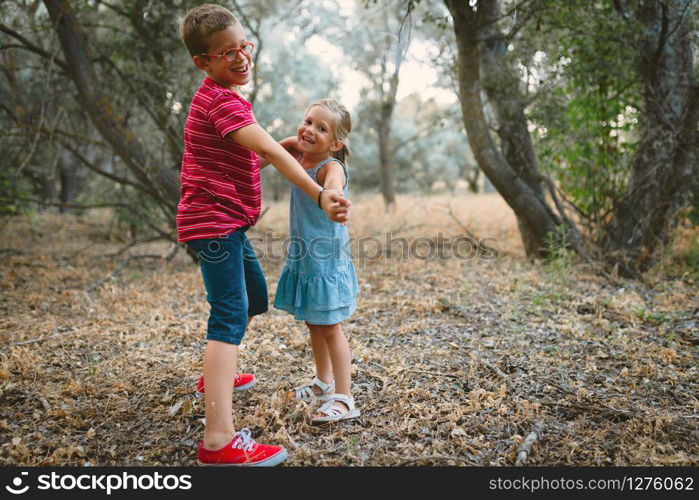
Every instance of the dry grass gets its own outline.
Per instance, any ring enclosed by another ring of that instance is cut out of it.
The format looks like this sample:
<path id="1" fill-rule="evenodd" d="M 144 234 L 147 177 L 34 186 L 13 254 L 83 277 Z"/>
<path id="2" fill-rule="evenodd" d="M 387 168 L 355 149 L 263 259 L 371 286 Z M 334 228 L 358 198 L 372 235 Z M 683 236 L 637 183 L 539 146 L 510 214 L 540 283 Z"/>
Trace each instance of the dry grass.
<path id="1" fill-rule="evenodd" d="M 421 237 L 435 237 L 440 233 L 447 235 L 463 235 L 465 226 L 476 239 L 487 238 L 495 238 L 497 248 L 513 256 L 524 257 L 524 252 L 514 214 L 499 194 L 475 194 L 467 193 L 454 198 L 447 195 L 418 197 L 409 195 L 398 195 L 395 206 L 387 213 L 382 202 L 377 195 L 358 195 L 352 197 L 353 204 L 351 235 L 358 238 L 376 236 L 382 237 L 387 233 L 402 237 L 412 238 Z M 288 235 L 288 208 L 286 202 L 272 203 L 268 212 L 256 227 L 258 232 L 268 231 L 281 235 Z"/>
<path id="2" fill-rule="evenodd" d="M 478 237 L 498 237 L 498 260 L 367 259 L 358 270 L 361 291 L 356 315 L 345 325 L 352 349 L 355 398 L 364 415 L 357 421 L 319 428 L 307 424 L 312 405 L 285 403 L 284 391 L 312 375 L 312 361 L 306 330 L 285 313 L 274 310 L 254 321 L 241 348 L 241 368 L 254 371 L 260 381 L 253 391 L 235 397 L 235 425 L 250 428 L 258 439 L 287 445 L 290 465 L 513 465 L 522 440 L 539 424 L 544 434 L 532 447 L 530 465 L 695 465 L 699 463 L 699 424 L 696 284 L 687 277 L 672 279 L 656 276 L 651 286 L 629 281 L 621 288 L 612 286 L 566 255 L 547 266 L 524 262 L 513 215 L 497 196 L 470 196 L 454 202 L 452 212 Z M 80 217 L 46 215 L 8 219 L 3 230 L 0 338 L 0 465 L 192 465 L 195 460 L 195 444 L 202 434 L 203 405 L 193 397 L 193 385 L 200 372 L 207 307 L 198 270 L 181 251 L 173 261 L 136 260 L 92 292 L 85 291 L 97 280 L 105 278 L 126 256 L 109 257 L 125 245 L 105 237 L 105 215 Z M 464 232 L 449 214 L 449 199 L 400 197 L 395 213 L 386 215 L 375 197 L 356 197 L 351 232 L 356 237 L 393 232 L 409 238 L 441 232 L 455 235 Z M 285 204 L 274 204 L 255 230 L 283 235 L 287 232 Z M 282 263 L 265 259 L 263 263 L 273 295 Z M 129 254 L 168 253 L 167 245 L 158 243 L 131 248 Z"/>

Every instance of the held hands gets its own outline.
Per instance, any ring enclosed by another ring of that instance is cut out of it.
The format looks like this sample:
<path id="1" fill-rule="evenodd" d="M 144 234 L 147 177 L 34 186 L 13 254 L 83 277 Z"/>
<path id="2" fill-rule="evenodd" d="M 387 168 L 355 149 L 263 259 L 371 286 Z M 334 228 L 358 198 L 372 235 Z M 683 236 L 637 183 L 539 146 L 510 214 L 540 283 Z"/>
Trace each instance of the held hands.
<path id="1" fill-rule="evenodd" d="M 325 189 L 320 194 L 320 205 L 323 210 L 330 220 L 340 223 L 342 225 L 346 225 L 349 219 L 351 210 L 351 201 L 343 196 L 341 193 L 332 189 Z"/>

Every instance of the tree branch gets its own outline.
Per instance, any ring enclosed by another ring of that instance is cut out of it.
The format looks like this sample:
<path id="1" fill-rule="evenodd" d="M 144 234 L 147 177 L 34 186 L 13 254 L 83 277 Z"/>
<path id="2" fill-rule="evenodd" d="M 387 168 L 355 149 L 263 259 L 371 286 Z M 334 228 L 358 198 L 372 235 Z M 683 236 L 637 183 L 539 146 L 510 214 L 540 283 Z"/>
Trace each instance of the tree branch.
<path id="1" fill-rule="evenodd" d="M 19 197 L 15 197 L 13 200 L 6 197 L 0 196 L 0 204 L 9 205 L 17 201 L 21 201 L 40 204 L 41 205 L 49 206 L 67 209 L 84 209 L 107 208 L 130 208 L 130 206 L 126 204 L 120 203 L 86 204 L 73 204 L 61 202 L 53 202 L 31 198 Z"/>
<path id="2" fill-rule="evenodd" d="M 515 466 L 519 467 L 527 465 L 527 461 L 531 454 L 531 449 L 534 444 L 542 435 L 542 425 L 539 423 L 535 423 L 532 428 L 532 430 L 527 436 L 519 448 L 515 464 Z"/>
<path id="3" fill-rule="evenodd" d="M 96 280 L 86 287 L 85 291 L 89 293 L 93 291 L 98 288 L 108 280 L 114 277 L 120 273 L 129 263 L 136 260 L 149 259 L 161 259 L 165 260 L 169 256 L 165 256 L 150 254 L 146 254 L 142 255 L 134 255 L 127 258 L 121 263 L 108 275 L 104 278 L 100 280 Z"/>
<path id="4" fill-rule="evenodd" d="M 57 65 L 66 72 L 68 72 L 68 67 L 65 62 L 55 57 L 51 54 L 33 43 L 29 40 L 8 26 L 3 23 L 0 23 L 0 31 L 1 31 L 21 42 L 22 45 L 17 48 L 23 48 L 39 55 L 54 62 Z"/>
<path id="5" fill-rule="evenodd" d="M 615 10 L 626 20 L 632 19 L 632 16 L 627 9 L 626 0 L 613 0 L 612 2 Z"/>
<path id="6" fill-rule="evenodd" d="M 172 169 L 159 165 L 133 132 L 127 129 L 115 111 L 91 62 L 88 43 L 68 0 L 43 0 L 64 53 L 70 65 L 69 74 L 78 90 L 79 102 L 103 137 L 107 140 L 137 179 L 147 187 L 160 206 L 174 212 L 179 198 L 179 183 Z"/>
<path id="7" fill-rule="evenodd" d="M 48 74 L 44 81 L 46 91 L 42 93 L 44 97 L 41 101 L 38 129 L 43 127 L 46 106 L 46 102 L 48 94 L 48 88 L 52 71 L 52 67 L 50 65 L 48 69 Z M 40 135 L 37 131 L 31 144 L 30 150 L 24 160 L 20 164 L 15 173 L 20 173 L 33 156 L 37 146 Z M 56 125 L 61 115 L 60 110 L 56 115 L 54 126 Z M 53 60 L 53 56 L 51 56 L 51 60 Z"/>
<path id="8" fill-rule="evenodd" d="M 20 122 L 17 127 L 20 132 L 0 132 L 0 136 L 24 136 L 31 132 L 39 132 L 51 137 L 55 135 L 59 135 L 66 138 L 101 147 L 109 147 L 109 145 L 105 143 L 90 137 L 66 131 L 55 127 L 49 130 L 43 127 L 26 126 Z M 9 112 L 7 108 L 0 103 L 0 107 L 2 107 Z M 26 130 L 26 132 L 21 132 L 21 130 Z"/>
<path id="9" fill-rule="evenodd" d="M 231 3 L 235 12 L 240 19 L 248 30 L 254 35 L 256 39 L 260 40 L 261 39 L 258 28 L 260 23 L 257 23 L 257 28 L 253 26 L 250 20 L 245 13 L 236 0 L 231 0 Z"/>
<path id="10" fill-rule="evenodd" d="M 111 9 L 122 16 L 128 18 L 129 16 L 128 12 L 125 11 L 119 8 L 115 5 L 109 2 L 102 0 L 98 0 L 98 3 L 100 3 Z"/>
<path id="11" fill-rule="evenodd" d="M 4 110 L 12 119 L 15 123 L 19 123 L 19 121 L 12 110 L 4 104 L 5 103 L 0 102 L 0 109 Z M 5 135 L 10 135 L 8 134 L 2 134 Z"/>
<path id="12" fill-rule="evenodd" d="M 131 81 L 109 57 L 102 56 L 99 60 L 105 63 L 115 70 L 124 83 L 128 86 L 131 91 L 136 98 L 138 102 L 164 134 L 168 141 L 175 157 L 182 157 L 183 153 L 179 145 L 178 140 L 174 138 L 166 123 L 163 122 L 147 104 L 133 85 Z"/>
<path id="13" fill-rule="evenodd" d="M 104 171 L 85 158 L 80 152 L 69 144 L 61 140 L 57 140 L 61 145 L 72 154 L 84 165 L 89 169 L 102 176 L 120 184 L 131 186 L 147 194 L 152 195 L 144 186 L 129 180 Z"/>

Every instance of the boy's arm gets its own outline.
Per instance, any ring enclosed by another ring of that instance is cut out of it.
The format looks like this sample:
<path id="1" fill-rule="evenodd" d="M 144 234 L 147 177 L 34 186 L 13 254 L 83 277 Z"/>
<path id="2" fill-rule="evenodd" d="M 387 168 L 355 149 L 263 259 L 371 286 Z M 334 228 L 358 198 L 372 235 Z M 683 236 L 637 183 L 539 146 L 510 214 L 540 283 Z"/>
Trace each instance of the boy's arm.
<path id="1" fill-rule="evenodd" d="M 298 187 L 314 200 L 320 199 L 321 207 L 329 218 L 336 222 L 346 222 L 349 217 L 351 202 L 336 191 L 329 189 L 324 189 L 309 177 L 297 161 L 263 129 L 258 124 L 250 124 L 232 132 L 227 136 L 242 146 L 255 152 L 264 160 L 273 164 L 287 179 Z"/>
<path id="2" fill-rule="evenodd" d="M 297 137 L 293 136 L 291 137 L 287 137 L 278 143 L 293 156 L 295 157 L 298 155 L 297 144 Z M 266 168 L 270 163 L 270 161 L 265 159 L 261 158 L 259 164 L 260 168 Z"/>

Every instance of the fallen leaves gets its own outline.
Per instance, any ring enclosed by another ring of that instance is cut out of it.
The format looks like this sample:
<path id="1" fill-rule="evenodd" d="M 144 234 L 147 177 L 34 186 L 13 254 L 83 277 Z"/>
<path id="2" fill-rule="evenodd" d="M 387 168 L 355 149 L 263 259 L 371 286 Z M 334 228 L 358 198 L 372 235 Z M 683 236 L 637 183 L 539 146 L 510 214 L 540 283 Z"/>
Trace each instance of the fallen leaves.
<path id="1" fill-rule="evenodd" d="M 288 400 L 288 390 L 313 375 L 313 361 L 305 326 L 275 309 L 253 321 L 240 350 L 240 369 L 254 371 L 259 383 L 252 391 L 234 394 L 235 426 L 252 428 L 255 438 L 288 446 L 291 465 L 512 465 L 536 422 L 546 425 L 546 434 L 533 444 L 527 457 L 529 465 L 687 465 L 699 463 L 697 350 L 692 347 L 692 325 L 696 324 L 696 289 L 679 283 L 648 289 L 634 282 L 616 290 L 581 267 L 571 267 L 565 280 L 554 268 L 533 265 L 502 253 L 497 262 L 378 260 L 358 269 L 361 293 L 356 314 L 344 326 L 353 352 L 353 389 L 362 419 L 323 427 L 309 426 L 309 417 L 318 405 Z M 114 264 L 104 256 L 119 249 L 113 242 L 85 241 L 85 222 L 72 221 L 49 243 L 31 235 L 24 219 L 11 220 L 5 244 L 26 250 L 0 262 L 0 275 L 10 282 L 0 304 L 5 316 L 0 324 L 0 395 L 0 463 L 7 465 L 126 465 L 191 465 L 202 431 L 203 403 L 192 395 L 201 368 L 207 307 L 199 272 L 182 254 L 170 263 L 138 262 L 88 295 L 83 287 L 109 273 Z M 355 235 L 376 233 L 376 217 L 366 217 L 350 229 Z M 282 263 L 264 261 L 271 295 Z M 263 223 L 285 228 L 285 213 L 276 220 L 269 213 Z M 34 224 L 56 225 L 57 217 L 41 216 Z M 156 242 L 144 252 L 159 253 Z"/>

